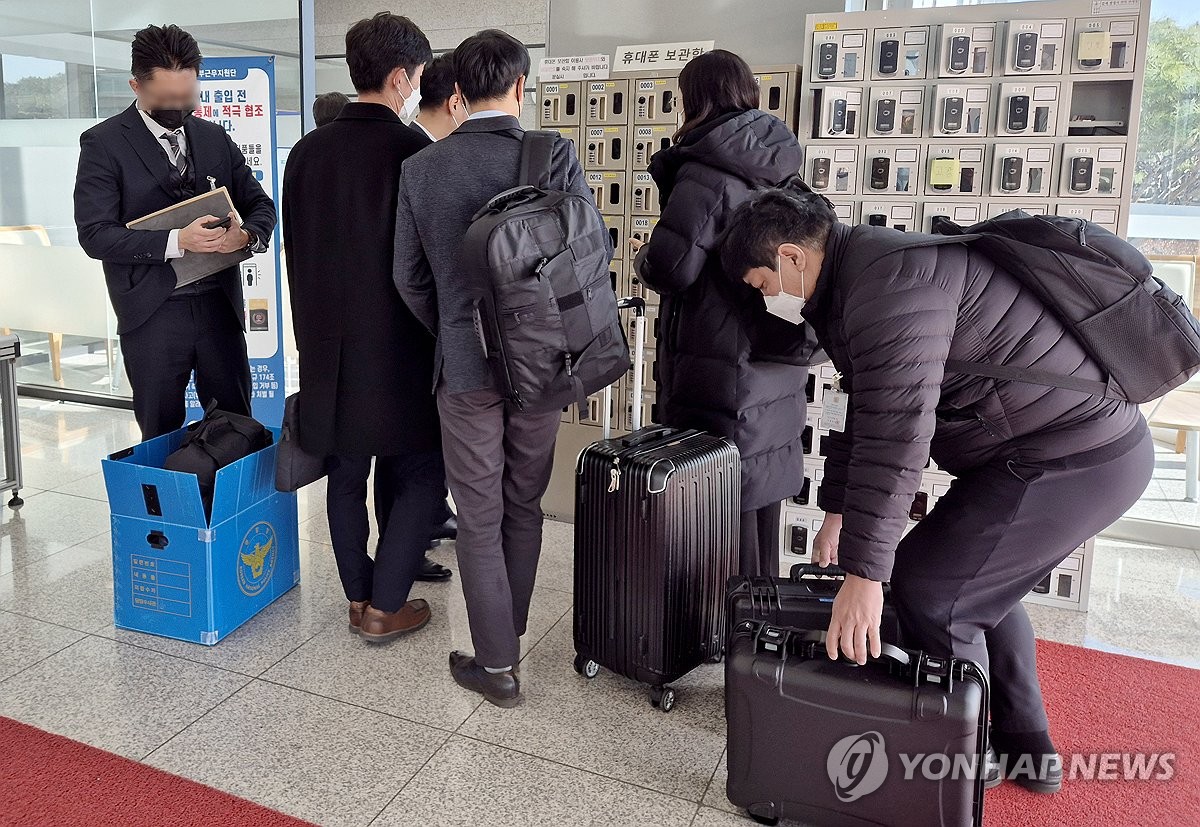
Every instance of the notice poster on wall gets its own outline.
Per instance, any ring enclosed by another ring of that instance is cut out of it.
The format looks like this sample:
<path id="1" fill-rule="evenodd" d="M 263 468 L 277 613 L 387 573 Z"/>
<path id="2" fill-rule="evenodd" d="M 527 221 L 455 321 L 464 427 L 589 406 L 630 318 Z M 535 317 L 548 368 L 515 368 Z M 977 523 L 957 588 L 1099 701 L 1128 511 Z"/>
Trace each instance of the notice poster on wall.
<path id="1" fill-rule="evenodd" d="M 278 205 L 275 69 L 273 57 L 205 58 L 199 71 L 200 91 L 195 116 L 221 125 L 241 151 L 259 183 Z M 278 427 L 282 421 L 285 392 L 284 358 L 282 340 L 282 300 L 280 278 L 280 239 L 277 225 L 267 252 L 255 255 L 239 265 L 244 304 L 242 310 L 251 373 L 253 416 L 266 425 Z M 193 381 L 187 392 L 189 421 L 203 416 Z"/>

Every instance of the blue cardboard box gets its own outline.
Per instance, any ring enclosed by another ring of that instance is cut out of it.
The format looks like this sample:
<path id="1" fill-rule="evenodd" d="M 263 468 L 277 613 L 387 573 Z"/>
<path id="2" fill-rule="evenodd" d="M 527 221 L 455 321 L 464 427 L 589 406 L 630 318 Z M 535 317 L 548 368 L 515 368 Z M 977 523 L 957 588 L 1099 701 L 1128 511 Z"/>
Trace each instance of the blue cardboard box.
<path id="1" fill-rule="evenodd" d="M 102 461 L 112 520 L 115 625 L 120 628 L 209 645 L 217 643 L 299 582 L 298 519 L 296 494 L 274 491 L 276 444 L 217 471 L 211 517 L 206 517 L 196 476 L 162 469 L 166 458 L 183 443 L 185 428 L 116 453 Z M 278 444 L 279 431 L 272 429 Z"/>

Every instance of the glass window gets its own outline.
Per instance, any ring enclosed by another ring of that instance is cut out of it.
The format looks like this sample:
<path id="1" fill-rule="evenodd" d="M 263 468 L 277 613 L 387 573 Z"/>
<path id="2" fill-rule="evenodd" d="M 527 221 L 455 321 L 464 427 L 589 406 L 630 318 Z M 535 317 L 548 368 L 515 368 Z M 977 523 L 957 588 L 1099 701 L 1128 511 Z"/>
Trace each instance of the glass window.
<path id="1" fill-rule="evenodd" d="M 73 210 L 73 192 L 81 132 L 127 108 L 134 101 L 130 87 L 130 45 L 135 31 L 151 20 L 169 20 L 191 32 L 206 56 L 272 55 L 276 56 L 277 126 L 281 166 L 289 148 L 300 136 L 299 6 L 292 0 L 264 0 L 251 4 L 229 0 L 213 0 L 195 8 L 160 3 L 132 4 L 118 0 L 62 0 L 52 4 L 0 3 L 0 225 L 0 330 L 13 330 L 21 336 L 23 355 L 17 366 L 20 384 L 126 398 L 129 394 L 100 263 L 87 258 L 77 244 Z"/>

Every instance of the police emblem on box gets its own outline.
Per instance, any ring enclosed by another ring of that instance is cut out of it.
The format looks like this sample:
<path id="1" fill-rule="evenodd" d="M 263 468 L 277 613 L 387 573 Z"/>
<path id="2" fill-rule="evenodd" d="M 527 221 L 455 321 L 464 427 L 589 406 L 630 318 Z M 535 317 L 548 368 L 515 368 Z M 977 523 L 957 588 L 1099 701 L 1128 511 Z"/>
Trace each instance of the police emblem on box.
<path id="1" fill-rule="evenodd" d="M 274 571 L 278 551 L 275 532 L 271 524 L 265 521 L 257 523 L 250 528 L 242 542 L 237 561 L 238 586 L 244 594 L 252 597 L 260 593 L 270 581 Z"/>

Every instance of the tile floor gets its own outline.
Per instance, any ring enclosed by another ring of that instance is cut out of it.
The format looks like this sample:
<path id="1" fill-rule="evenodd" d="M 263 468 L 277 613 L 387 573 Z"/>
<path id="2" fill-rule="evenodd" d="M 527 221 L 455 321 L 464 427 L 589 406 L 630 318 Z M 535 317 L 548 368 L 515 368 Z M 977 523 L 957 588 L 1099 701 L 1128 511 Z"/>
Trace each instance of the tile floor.
<path id="1" fill-rule="evenodd" d="M 747 823 L 724 797 L 725 760 L 721 670 L 707 666 L 679 683 L 679 707 L 668 716 L 650 708 L 642 691 L 607 673 L 587 683 L 571 670 L 571 527 L 550 523 L 522 668 L 529 700 L 519 711 L 498 711 L 455 687 L 446 670 L 447 651 L 469 646 L 464 604 L 457 584 L 417 586 L 435 613 L 431 626 L 411 638 L 377 649 L 348 634 L 318 484 L 300 494 L 302 584 L 218 646 L 209 648 L 118 630 L 112 626 L 108 517 L 97 458 L 137 440 L 129 413 L 85 406 L 21 400 L 27 505 L 0 515 L 0 712 L 325 825 L 666 825 L 722 827 Z M 1089 614 L 1029 606 L 1039 633 L 1044 638 L 1200 667 L 1200 556 L 1195 552 L 1104 540 L 1098 546 Z M 435 559 L 454 569 L 453 546 L 435 551 Z"/>

